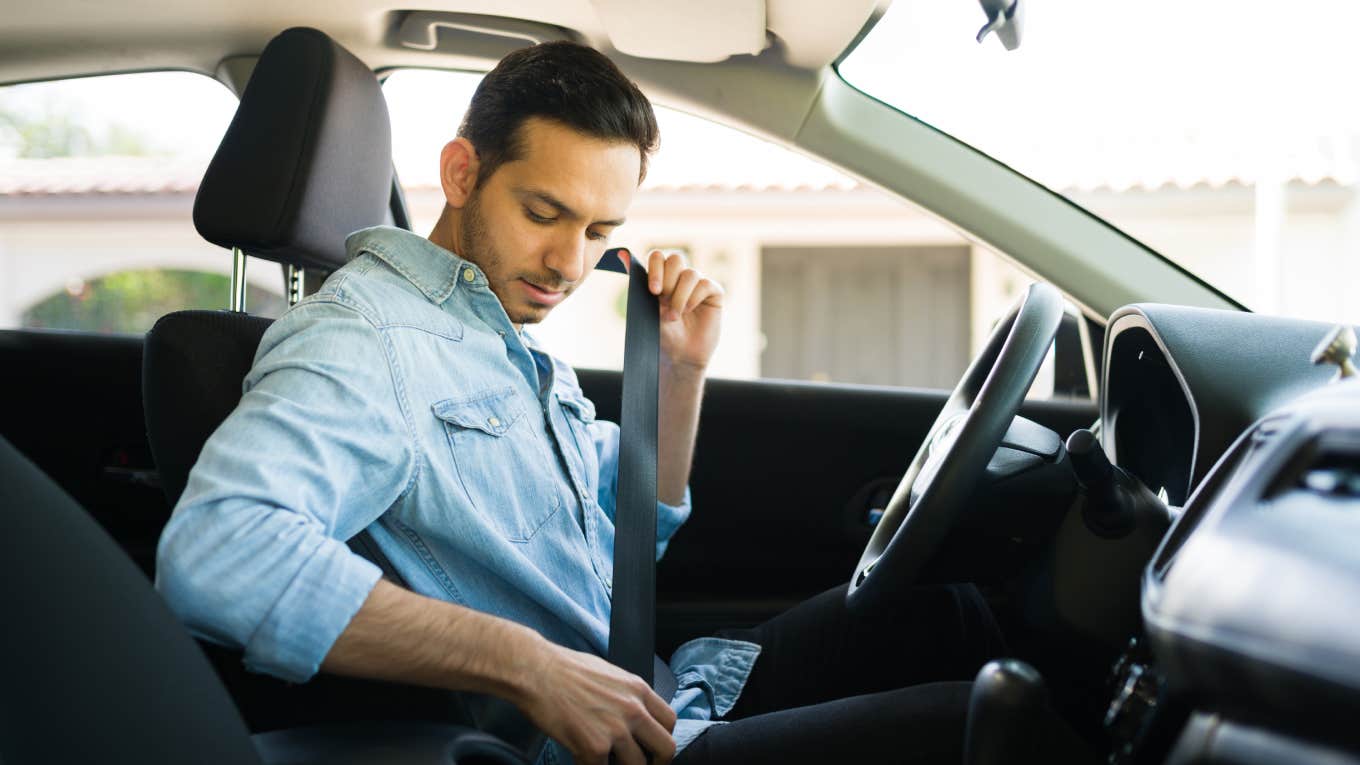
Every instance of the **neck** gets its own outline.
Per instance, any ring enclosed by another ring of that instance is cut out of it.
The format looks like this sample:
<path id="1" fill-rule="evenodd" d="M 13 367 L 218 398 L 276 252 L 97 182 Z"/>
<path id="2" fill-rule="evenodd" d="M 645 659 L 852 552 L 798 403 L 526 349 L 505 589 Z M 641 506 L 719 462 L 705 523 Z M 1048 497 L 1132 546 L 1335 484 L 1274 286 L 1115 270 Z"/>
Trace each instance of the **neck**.
<path id="1" fill-rule="evenodd" d="M 458 252 L 456 244 L 461 238 L 461 212 L 446 203 L 439 218 L 428 237 L 430 242 L 451 252 L 467 261 L 466 255 Z M 512 324 L 517 333 L 522 332 L 523 324 Z"/>
<path id="2" fill-rule="evenodd" d="M 451 252 L 458 254 L 456 244 L 460 240 L 461 224 L 461 213 L 450 205 L 446 204 L 443 209 L 439 218 L 428 237 L 429 241 Z"/>

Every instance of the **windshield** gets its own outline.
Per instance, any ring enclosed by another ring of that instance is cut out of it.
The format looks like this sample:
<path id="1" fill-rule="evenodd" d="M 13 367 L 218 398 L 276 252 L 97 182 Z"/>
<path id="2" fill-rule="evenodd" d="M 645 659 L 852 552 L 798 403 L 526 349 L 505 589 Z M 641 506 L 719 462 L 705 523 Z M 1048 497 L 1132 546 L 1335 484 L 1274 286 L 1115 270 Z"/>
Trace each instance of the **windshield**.
<path id="1" fill-rule="evenodd" d="M 1036 0 L 1026 3 L 1021 47 L 1008 52 L 993 35 L 978 44 L 974 37 L 986 19 L 975 0 L 898 0 L 838 68 L 852 85 L 990 155 L 1098 215 L 1256 311 L 1335 321 L 1360 322 L 1360 199 L 1357 195 L 1360 105 L 1352 82 L 1360 71 L 1360 49 L 1352 41 L 1360 22 L 1360 4 L 1347 0 L 1316 0 L 1271 4 L 1224 1 L 1143 0 L 1135 4 L 1102 0 Z"/>

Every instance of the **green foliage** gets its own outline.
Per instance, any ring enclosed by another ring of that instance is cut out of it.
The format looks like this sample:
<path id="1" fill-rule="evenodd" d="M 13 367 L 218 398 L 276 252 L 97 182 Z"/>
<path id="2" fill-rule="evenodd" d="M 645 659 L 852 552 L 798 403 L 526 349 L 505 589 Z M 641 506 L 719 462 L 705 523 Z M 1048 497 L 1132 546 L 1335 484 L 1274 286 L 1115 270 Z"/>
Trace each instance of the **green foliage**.
<path id="1" fill-rule="evenodd" d="M 40 159 L 62 157 L 91 156 L 148 156 L 157 154 L 144 137 L 128 126 L 118 123 L 109 124 L 103 135 L 97 135 L 74 114 L 49 107 L 40 115 L 27 115 L 0 108 L 0 143 L 14 145 L 17 158 Z"/>
<path id="2" fill-rule="evenodd" d="M 136 270 L 119 272 L 86 282 L 74 281 L 68 288 L 40 301 L 22 315 L 21 322 L 23 327 L 69 329 L 105 333 L 145 333 L 161 315 L 177 310 L 226 308 L 229 302 L 229 277 L 219 274 L 182 270 Z M 283 298 L 248 284 L 247 289 L 247 306 L 252 314 L 276 316 L 284 309 Z"/>

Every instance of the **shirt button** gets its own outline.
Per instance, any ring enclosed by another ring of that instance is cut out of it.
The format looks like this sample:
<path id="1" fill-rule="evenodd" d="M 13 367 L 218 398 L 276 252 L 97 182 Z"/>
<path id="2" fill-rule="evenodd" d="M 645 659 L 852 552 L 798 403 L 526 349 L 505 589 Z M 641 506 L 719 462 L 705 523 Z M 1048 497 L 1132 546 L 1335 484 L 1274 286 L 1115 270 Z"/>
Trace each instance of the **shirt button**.
<path id="1" fill-rule="evenodd" d="M 472 282 L 475 278 L 474 271 L 470 268 L 468 268 L 463 271 L 463 277 L 466 282 Z"/>
<path id="2" fill-rule="evenodd" d="M 499 419 L 493 416 L 489 418 L 488 423 L 491 427 L 496 428 L 494 427 L 499 427 L 500 423 Z"/>

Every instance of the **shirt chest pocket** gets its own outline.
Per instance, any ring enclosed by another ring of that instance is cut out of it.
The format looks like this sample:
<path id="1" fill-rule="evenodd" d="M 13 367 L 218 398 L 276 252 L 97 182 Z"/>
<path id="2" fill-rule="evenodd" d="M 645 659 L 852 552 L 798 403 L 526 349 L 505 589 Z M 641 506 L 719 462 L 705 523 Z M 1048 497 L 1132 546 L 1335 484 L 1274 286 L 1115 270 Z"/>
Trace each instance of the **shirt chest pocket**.
<path id="1" fill-rule="evenodd" d="M 527 416 L 523 399 L 514 388 L 503 388 L 468 398 L 443 400 L 432 405 L 433 413 L 444 425 L 457 477 L 475 511 L 510 541 L 527 542 L 560 509 L 562 502 L 554 476 L 554 466 L 541 434 L 535 431 L 532 417 Z"/>
<path id="2" fill-rule="evenodd" d="M 575 390 L 557 391 L 557 396 L 575 444 L 577 453 L 580 457 L 585 478 L 592 488 L 599 471 L 599 462 L 594 440 L 589 427 L 597 419 L 594 404 L 581 392 Z"/>

